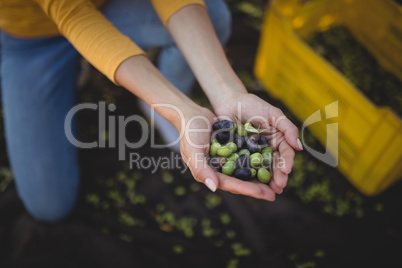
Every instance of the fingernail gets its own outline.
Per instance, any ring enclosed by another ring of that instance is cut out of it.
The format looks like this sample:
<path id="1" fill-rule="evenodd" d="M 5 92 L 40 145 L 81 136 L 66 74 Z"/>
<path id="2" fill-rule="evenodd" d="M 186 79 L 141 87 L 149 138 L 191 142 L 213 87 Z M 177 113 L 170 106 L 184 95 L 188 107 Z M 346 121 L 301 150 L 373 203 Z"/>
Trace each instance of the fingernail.
<path id="1" fill-rule="evenodd" d="M 213 192 L 215 192 L 217 188 L 217 186 L 212 179 L 208 178 L 205 181 L 205 185 Z"/>
<path id="2" fill-rule="evenodd" d="M 299 138 L 297 139 L 297 143 L 300 149 L 303 150 L 303 147 Z"/>

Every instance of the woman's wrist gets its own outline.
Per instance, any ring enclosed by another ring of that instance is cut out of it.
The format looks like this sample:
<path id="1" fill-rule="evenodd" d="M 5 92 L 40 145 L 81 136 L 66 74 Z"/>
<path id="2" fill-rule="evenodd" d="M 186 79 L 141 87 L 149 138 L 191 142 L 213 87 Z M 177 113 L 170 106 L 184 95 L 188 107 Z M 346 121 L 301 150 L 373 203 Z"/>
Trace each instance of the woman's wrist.
<path id="1" fill-rule="evenodd" d="M 212 106 L 214 110 L 215 111 L 219 111 L 223 107 L 231 106 L 232 107 L 237 107 L 236 103 L 234 103 L 238 101 L 237 100 L 241 99 L 241 96 L 248 94 L 247 90 L 246 89 L 241 83 L 241 85 L 231 84 L 233 85 L 224 84 L 226 85 L 221 85 L 217 86 L 214 90 L 204 90 L 212 93 L 208 94 L 207 94 Z"/>

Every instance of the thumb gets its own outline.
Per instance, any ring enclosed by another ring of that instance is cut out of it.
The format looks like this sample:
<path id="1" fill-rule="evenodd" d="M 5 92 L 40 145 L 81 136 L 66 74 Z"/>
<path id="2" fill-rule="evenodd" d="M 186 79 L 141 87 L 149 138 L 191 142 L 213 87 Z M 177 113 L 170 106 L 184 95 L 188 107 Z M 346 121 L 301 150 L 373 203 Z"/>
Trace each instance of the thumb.
<path id="1" fill-rule="evenodd" d="M 217 190 L 219 183 L 219 181 L 215 171 L 210 167 L 209 166 L 207 167 L 201 171 L 200 171 L 202 178 L 205 178 L 204 183 L 212 192 L 215 192 Z"/>
<path id="2" fill-rule="evenodd" d="M 215 171 L 212 167 L 210 167 L 206 158 L 204 154 L 200 154 L 198 160 L 197 157 L 198 154 L 194 154 L 192 159 L 188 159 L 190 160 L 189 167 L 195 179 L 199 182 L 201 182 L 205 184 L 212 192 L 216 191 L 219 185 L 219 180 L 217 175 Z"/>

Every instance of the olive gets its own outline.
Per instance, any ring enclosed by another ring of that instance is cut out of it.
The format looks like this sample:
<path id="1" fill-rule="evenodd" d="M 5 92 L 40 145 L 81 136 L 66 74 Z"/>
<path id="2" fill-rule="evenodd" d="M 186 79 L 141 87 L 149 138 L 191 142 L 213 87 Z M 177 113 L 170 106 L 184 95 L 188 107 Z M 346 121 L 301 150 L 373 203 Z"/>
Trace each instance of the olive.
<path id="1" fill-rule="evenodd" d="M 260 168 L 259 170 L 258 168 L 257 176 L 258 180 L 262 183 L 269 183 L 270 179 L 271 179 L 271 175 L 269 171 L 268 170 L 264 168 Z"/>
<path id="2" fill-rule="evenodd" d="M 237 129 L 237 134 L 242 137 L 245 135 L 245 128 L 243 124 L 239 123 L 238 122 Z"/>
<path id="3" fill-rule="evenodd" d="M 239 156 L 235 163 L 236 164 L 236 168 L 250 167 L 249 166 L 249 156 L 246 154 L 241 154 L 243 155 L 239 155 Z"/>
<path id="4" fill-rule="evenodd" d="M 232 152 L 233 153 L 237 151 L 237 145 L 235 143 L 231 142 L 227 143 L 226 145 Z"/>
<path id="5" fill-rule="evenodd" d="M 247 142 L 247 148 L 250 152 L 252 154 L 258 152 L 260 148 L 259 147 L 257 143 L 258 142 L 253 139 L 248 139 Z"/>
<path id="6" fill-rule="evenodd" d="M 215 156 L 210 159 L 210 166 L 214 168 L 219 168 L 223 166 L 227 161 L 228 160 L 224 157 L 219 157 Z"/>
<path id="7" fill-rule="evenodd" d="M 225 132 L 218 132 L 215 137 L 219 143 L 224 144 L 229 140 L 230 136 L 230 134 Z"/>
<path id="8" fill-rule="evenodd" d="M 239 179 L 244 180 L 250 180 L 251 178 L 251 174 L 252 176 L 251 170 L 248 168 L 238 168 L 240 169 L 236 169 L 234 173 L 234 176 Z"/>
<path id="9" fill-rule="evenodd" d="M 234 123 L 233 122 L 234 126 L 230 129 L 229 133 L 232 135 L 234 135 L 235 134 L 237 129 L 237 125 Z"/>
<path id="10" fill-rule="evenodd" d="M 250 156 L 250 162 L 251 166 L 255 167 L 259 166 L 262 162 L 263 160 L 263 156 L 259 153 L 255 153 Z"/>
<path id="11" fill-rule="evenodd" d="M 214 157 L 215 156 L 217 155 L 217 151 L 220 147 L 221 149 L 221 144 L 217 143 L 213 143 L 210 147 L 210 156 Z"/>
<path id="12" fill-rule="evenodd" d="M 262 136 L 261 136 L 258 141 L 258 144 L 261 145 L 268 145 L 268 139 L 266 137 Z"/>
<path id="13" fill-rule="evenodd" d="M 236 124 L 233 122 L 229 120 L 221 120 L 223 121 L 219 121 L 213 124 L 213 130 L 224 130 L 226 132 L 235 131 L 236 129 Z"/>
<path id="14" fill-rule="evenodd" d="M 217 155 L 220 156 L 227 157 L 231 155 L 232 153 L 232 152 L 229 147 L 225 146 L 218 148 L 217 151 Z"/>
<path id="15" fill-rule="evenodd" d="M 212 127 L 213 127 L 213 130 L 228 129 L 230 129 L 231 123 L 234 123 L 228 120 L 221 120 L 223 121 L 218 121 L 214 123 Z"/>
<path id="16" fill-rule="evenodd" d="M 255 178 L 255 177 L 257 173 L 256 169 L 252 168 L 249 170 L 251 171 L 251 175 L 250 178 Z"/>
<path id="17" fill-rule="evenodd" d="M 235 135 L 234 139 L 234 143 L 236 144 L 238 148 L 243 148 L 245 145 L 245 138 L 241 136 L 237 135 Z"/>
<path id="18" fill-rule="evenodd" d="M 225 163 L 222 167 L 222 173 L 226 175 L 230 176 L 234 173 L 235 167 L 235 163 L 233 161 L 229 161 Z"/>
<path id="19" fill-rule="evenodd" d="M 273 153 L 273 149 L 271 147 L 267 147 L 262 150 L 262 154 L 268 153 L 272 154 Z"/>
<path id="20" fill-rule="evenodd" d="M 232 153 L 227 159 L 232 161 L 236 161 L 238 159 L 239 155 L 236 153 Z"/>
<path id="21" fill-rule="evenodd" d="M 239 156 L 245 154 L 249 156 L 250 156 L 250 151 L 246 149 L 243 149 L 238 152 Z"/>
<path id="22" fill-rule="evenodd" d="M 215 132 L 212 136 L 210 151 L 210 157 L 209 162 L 210 166 L 221 171 L 224 175 L 233 176 L 242 180 L 250 180 L 256 178 L 263 183 L 269 183 L 271 177 L 270 168 L 272 161 L 273 148 L 268 147 L 268 139 L 260 135 L 260 131 L 254 128 L 250 122 L 244 125 L 240 123 L 236 124 L 229 120 L 222 120 L 213 124 L 213 128 Z"/>
<path id="23" fill-rule="evenodd" d="M 271 164 L 272 160 L 272 153 L 268 152 L 264 152 L 266 153 L 262 153 L 263 161 L 263 165 L 265 166 L 269 166 Z"/>

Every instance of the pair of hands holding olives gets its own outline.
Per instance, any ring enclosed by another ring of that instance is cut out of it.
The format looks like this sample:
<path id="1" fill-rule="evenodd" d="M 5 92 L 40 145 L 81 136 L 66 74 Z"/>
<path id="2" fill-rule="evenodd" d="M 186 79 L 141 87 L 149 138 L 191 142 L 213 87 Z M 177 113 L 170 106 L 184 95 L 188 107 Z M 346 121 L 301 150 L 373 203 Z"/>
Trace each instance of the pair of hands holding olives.
<path id="1" fill-rule="evenodd" d="M 231 68 L 226 68 L 227 74 L 220 73 L 230 78 L 230 83 L 217 86 L 213 83 L 209 85 L 202 85 L 201 81 L 206 81 L 199 78 L 200 83 L 212 104 L 214 112 L 198 105 L 182 93 L 166 80 L 145 56 L 135 56 L 123 62 L 116 72 L 116 79 L 121 85 L 145 101 L 150 105 L 163 103 L 172 105 L 180 110 L 180 114 L 173 109 L 162 106 L 154 109 L 177 128 L 181 135 L 180 148 L 182 156 L 196 180 L 205 184 L 214 192 L 217 188 L 222 190 L 266 200 L 273 201 L 276 194 L 280 194 L 287 183 L 288 175 L 292 168 L 295 154 L 294 150 L 303 150 L 298 135 L 298 128 L 283 115 L 282 111 L 254 95 L 248 93 L 243 85 Z M 255 181 L 243 181 L 218 172 L 208 165 L 207 159 L 210 147 L 212 126 L 216 121 L 226 119 L 234 120 L 235 115 L 243 124 L 248 122 L 257 127 L 266 130 L 260 134 L 268 139 L 269 146 L 274 149 L 273 160 L 273 175 L 268 185 Z"/>
<path id="2" fill-rule="evenodd" d="M 186 127 L 182 134 L 180 146 L 182 156 L 196 180 L 205 184 L 214 192 L 217 188 L 226 191 L 271 201 L 275 200 L 275 195 L 282 193 L 283 189 L 287 185 L 288 175 L 292 168 L 295 154 L 294 149 L 298 150 L 302 150 L 300 142 L 298 138 L 298 131 L 295 125 L 288 120 L 279 109 L 271 105 L 253 94 L 243 93 L 236 93 L 229 97 L 226 97 L 224 103 L 215 103 L 216 108 L 214 110 L 215 114 L 209 110 L 201 107 L 196 108 L 193 112 L 184 113 L 186 118 Z M 240 180 L 217 171 L 208 165 L 209 148 L 210 148 L 212 124 L 218 120 L 227 119 L 235 120 L 233 114 L 244 123 L 249 122 L 265 130 L 261 135 L 267 138 L 270 146 L 274 149 L 273 177 L 268 185 L 260 183 L 257 180 L 247 181 Z"/>
<path id="3" fill-rule="evenodd" d="M 288 175 L 292 169 L 294 157 L 294 149 L 303 150 L 298 137 L 298 130 L 283 114 L 280 110 L 252 94 L 248 94 L 246 89 L 233 70 L 217 37 L 207 12 L 205 8 L 199 5 L 190 5 L 181 9 L 172 15 L 166 26 L 178 47 L 192 70 L 203 90 L 213 106 L 213 112 L 196 104 L 181 92 L 164 77 L 147 58 L 141 55 L 132 57 L 126 60 L 118 67 L 115 76 L 118 83 L 150 105 L 163 103 L 179 108 L 181 116 L 172 109 L 160 107 L 154 109 L 177 128 L 181 136 L 180 146 L 181 154 L 196 180 L 205 184 L 214 192 L 217 188 L 222 190 L 266 200 L 275 200 L 275 195 L 282 192 L 287 183 Z M 211 127 L 214 122 L 224 119 L 234 120 L 234 115 L 244 123 L 249 122 L 253 125 L 268 130 L 260 134 L 267 138 L 270 146 L 274 149 L 273 160 L 273 176 L 268 185 L 253 181 L 243 181 L 217 172 L 209 166 L 207 160 L 211 138 Z M 275 165 L 275 160 L 280 160 L 281 165 Z"/>

